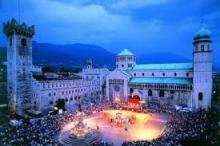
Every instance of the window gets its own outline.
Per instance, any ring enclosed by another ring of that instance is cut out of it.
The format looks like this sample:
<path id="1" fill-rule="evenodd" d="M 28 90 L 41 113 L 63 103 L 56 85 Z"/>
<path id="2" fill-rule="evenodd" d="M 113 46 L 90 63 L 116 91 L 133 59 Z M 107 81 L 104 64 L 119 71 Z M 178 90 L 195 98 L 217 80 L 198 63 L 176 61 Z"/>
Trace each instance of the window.
<path id="1" fill-rule="evenodd" d="M 203 99 L 203 93 L 201 91 L 198 95 L 199 102 L 200 101 L 204 100 Z"/>
<path id="2" fill-rule="evenodd" d="M 186 73 L 187 78 L 189 75 L 189 73 Z"/>
<path id="3" fill-rule="evenodd" d="M 163 73 L 163 76 L 165 76 L 165 73 Z"/>
<path id="4" fill-rule="evenodd" d="M 144 73 L 142 73 L 142 76 L 144 76 Z"/>
<path id="5" fill-rule="evenodd" d="M 133 93 L 133 88 L 130 88 L 130 94 Z"/>
<path id="6" fill-rule="evenodd" d="M 160 90 L 159 93 L 159 97 L 164 97 L 164 90 Z"/>
<path id="7" fill-rule="evenodd" d="M 49 96 L 51 96 L 51 93 L 49 93 Z"/>
<path id="8" fill-rule="evenodd" d="M 124 67 L 123 63 L 121 66 Z"/>
<path id="9" fill-rule="evenodd" d="M 177 75 L 177 73 L 174 73 L 175 78 Z"/>
<path id="10" fill-rule="evenodd" d="M 204 51 L 204 45 L 201 45 L 201 51 Z"/>
<path id="11" fill-rule="evenodd" d="M 134 73 L 134 76 L 136 76 L 136 73 Z"/>
<path id="12" fill-rule="evenodd" d="M 128 64 L 128 67 L 132 67 L 132 64 Z"/>
<path id="13" fill-rule="evenodd" d="M 152 73 L 152 76 L 154 76 L 154 73 Z"/>
<path id="14" fill-rule="evenodd" d="M 173 94 L 174 94 L 174 90 L 171 90 L 170 93 Z"/>
<path id="15" fill-rule="evenodd" d="M 152 90 L 150 88 L 148 91 L 148 96 L 152 96 Z"/>
<path id="16" fill-rule="evenodd" d="M 49 101 L 51 102 L 48 104 L 53 105 L 53 101 Z"/>
<path id="17" fill-rule="evenodd" d="M 24 37 L 23 39 L 22 37 L 21 42 L 22 47 L 26 47 L 27 45 L 27 41 Z"/>
<path id="18" fill-rule="evenodd" d="M 9 45 L 12 46 L 12 38 L 10 38 L 9 41 Z"/>

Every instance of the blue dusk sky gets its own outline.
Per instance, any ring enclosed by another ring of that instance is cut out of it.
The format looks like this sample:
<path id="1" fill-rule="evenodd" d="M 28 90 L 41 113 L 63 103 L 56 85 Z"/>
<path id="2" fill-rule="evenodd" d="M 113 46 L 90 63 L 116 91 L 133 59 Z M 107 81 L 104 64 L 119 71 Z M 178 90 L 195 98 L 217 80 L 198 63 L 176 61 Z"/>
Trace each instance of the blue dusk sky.
<path id="1" fill-rule="evenodd" d="M 144 54 L 163 52 L 170 52 L 191 58 L 192 52 L 192 38 L 202 25 L 201 21 L 203 20 L 203 25 L 211 31 L 213 43 L 214 54 L 220 54 L 220 0 L 20 0 L 20 19 L 30 25 L 34 24 L 36 28 L 36 34 L 33 39 L 38 42 L 45 42 L 58 44 L 79 43 L 96 44 L 112 52 L 117 53 L 124 48 L 128 48 L 135 53 L 139 55 Z M 0 0 L 0 46 L 6 46 L 6 40 L 2 30 L 2 23 L 13 17 L 18 18 L 18 0 Z"/>

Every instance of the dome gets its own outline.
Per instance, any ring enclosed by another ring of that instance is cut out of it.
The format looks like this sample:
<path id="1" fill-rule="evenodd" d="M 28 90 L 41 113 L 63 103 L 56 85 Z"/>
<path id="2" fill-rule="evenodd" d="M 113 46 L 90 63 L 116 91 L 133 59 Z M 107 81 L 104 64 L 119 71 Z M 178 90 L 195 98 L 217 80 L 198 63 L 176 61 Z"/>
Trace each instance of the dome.
<path id="1" fill-rule="evenodd" d="M 118 56 L 134 56 L 134 55 L 130 50 L 126 49 L 125 49 L 119 53 Z"/>
<path id="2" fill-rule="evenodd" d="M 194 38 L 199 38 L 206 37 L 210 37 L 211 33 L 209 30 L 203 27 L 204 28 L 202 28 L 195 34 Z"/>

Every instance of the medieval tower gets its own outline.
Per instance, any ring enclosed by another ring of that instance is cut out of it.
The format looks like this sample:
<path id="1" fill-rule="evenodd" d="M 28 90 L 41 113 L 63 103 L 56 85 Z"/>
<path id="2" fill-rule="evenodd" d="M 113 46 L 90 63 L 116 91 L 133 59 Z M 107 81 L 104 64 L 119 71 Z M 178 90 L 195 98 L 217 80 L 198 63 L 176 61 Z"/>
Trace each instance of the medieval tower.
<path id="1" fill-rule="evenodd" d="M 20 115 L 24 115 L 24 111 L 30 108 L 31 104 L 32 90 L 32 71 L 31 73 L 32 67 L 32 38 L 34 34 L 34 26 L 27 27 L 25 23 L 20 24 L 14 19 L 3 24 L 4 34 L 6 35 L 7 39 L 7 86 L 8 90 L 9 106 L 11 112 Z"/>

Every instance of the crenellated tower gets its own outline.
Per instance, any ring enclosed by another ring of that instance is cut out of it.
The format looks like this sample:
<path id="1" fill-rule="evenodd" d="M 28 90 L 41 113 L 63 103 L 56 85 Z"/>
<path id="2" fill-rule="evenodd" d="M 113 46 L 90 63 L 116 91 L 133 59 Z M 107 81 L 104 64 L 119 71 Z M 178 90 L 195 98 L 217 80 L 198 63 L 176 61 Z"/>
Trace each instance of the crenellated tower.
<path id="1" fill-rule="evenodd" d="M 32 38 L 34 34 L 34 26 L 28 26 L 24 23 L 20 24 L 14 19 L 13 19 L 3 24 L 3 31 L 7 38 L 7 86 L 8 90 L 9 106 L 11 112 L 20 115 L 24 115 L 24 111 L 30 108 L 31 107 L 32 89 L 32 71 L 31 73 L 32 67 Z"/>

